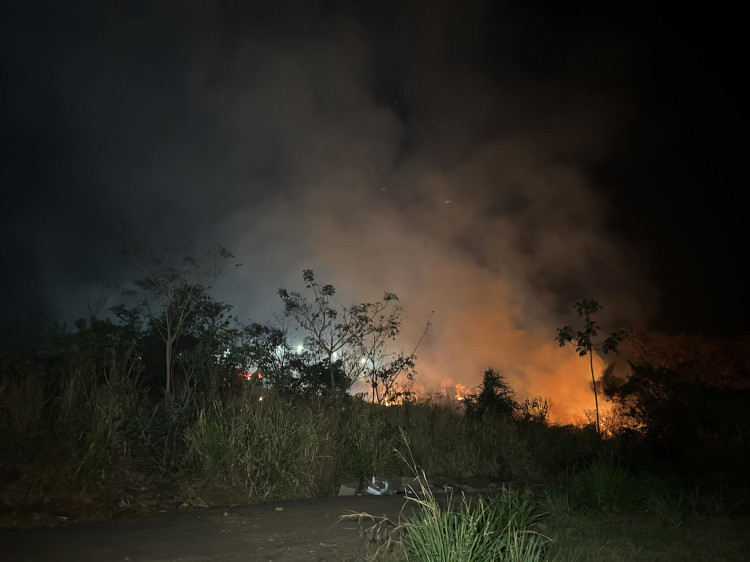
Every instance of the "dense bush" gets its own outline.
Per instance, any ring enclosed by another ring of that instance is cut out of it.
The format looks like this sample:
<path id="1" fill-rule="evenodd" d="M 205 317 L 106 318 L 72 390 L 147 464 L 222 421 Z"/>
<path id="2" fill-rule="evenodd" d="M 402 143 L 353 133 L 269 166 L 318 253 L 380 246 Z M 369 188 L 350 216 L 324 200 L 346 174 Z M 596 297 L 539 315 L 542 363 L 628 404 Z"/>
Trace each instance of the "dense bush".
<path id="1" fill-rule="evenodd" d="M 744 480 L 743 474 L 750 459 L 750 410 L 747 406 L 750 395 L 750 388 L 733 388 L 710 385 L 676 370 L 645 365 L 632 365 L 632 374 L 626 382 L 609 390 L 628 422 L 632 432 L 638 436 L 643 451 L 675 468 L 674 472 L 684 477 L 707 478 L 738 482 Z"/>

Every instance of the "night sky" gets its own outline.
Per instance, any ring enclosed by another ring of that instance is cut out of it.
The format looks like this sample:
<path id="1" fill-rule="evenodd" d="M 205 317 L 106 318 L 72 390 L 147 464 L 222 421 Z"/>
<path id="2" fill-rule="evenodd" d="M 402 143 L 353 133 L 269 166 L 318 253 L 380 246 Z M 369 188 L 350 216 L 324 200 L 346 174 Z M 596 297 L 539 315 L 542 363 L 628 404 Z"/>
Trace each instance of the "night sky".
<path id="1" fill-rule="evenodd" d="M 122 249 L 136 247 L 158 254 L 171 245 L 197 255 L 221 243 L 244 265 L 220 282 L 215 295 L 232 304 L 242 320 L 269 321 L 281 310 L 276 288 L 300 289 L 302 268 L 313 268 L 321 281 L 334 283 L 343 302 L 378 299 L 386 289 L 400 296 L 406 315 L 401 346 L 412 349 L 433 309 L 435 313 L 417 363 L 424 383 L 477 385 L 483 368 L 491 364 L 507 375 L 522 394 L 544 394 L 558 404 L 590 405 L 585 370 L 573 385 L 569 374 L 583 367 L 573 352 L 555 347 L 555 328 L 574 321 L 572 304 L 593 297 L 605 306 L 599 317 L 605 331 L 633 325 L 668 332 L 734 337 L 750 333 L 743 266 L 747 259 L 746 211 L 739 198 L 747 183 L 739 162 L 746 118 L 738 15 L 712 6 L 691 13 L 683 4 L 560 2 L 71 2 L 6 3 L 0 16 L 2 238 L 0 290 L 3 321 L 35 313 L 70 322 L 135 273 L 119 256 Z"/>

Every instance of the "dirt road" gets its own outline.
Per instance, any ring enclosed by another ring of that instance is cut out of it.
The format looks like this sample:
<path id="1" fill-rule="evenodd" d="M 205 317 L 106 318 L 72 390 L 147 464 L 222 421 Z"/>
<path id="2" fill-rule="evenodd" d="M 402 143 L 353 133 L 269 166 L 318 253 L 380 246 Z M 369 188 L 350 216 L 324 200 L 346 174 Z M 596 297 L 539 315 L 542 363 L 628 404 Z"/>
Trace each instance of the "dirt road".
<path id="1" fill-rule="evenodd" d="M 341 520 L 342 515 L 362 512 L 377 516 L 386 515 L 396 522 L 407 500 L 403 495 L 387 496 L 364 495 L 349 497 L 326 497 L 317 499 L 288 501 L 227 508 L 187 508 L 154 516 L 125 518 L 93 522 L 67 523 L 51 528 L 12 529 L 0 527 L 0 560 L 4 562 L 227 562 L 270 561 L 276 562 L 347 561 L 361 561 L 366 559 L 368 551 L 367 529 L 371 526 L 370 522 L 359 523 L 357 519 Z M 412 508 L 408 504 L 404 513 Z"/>

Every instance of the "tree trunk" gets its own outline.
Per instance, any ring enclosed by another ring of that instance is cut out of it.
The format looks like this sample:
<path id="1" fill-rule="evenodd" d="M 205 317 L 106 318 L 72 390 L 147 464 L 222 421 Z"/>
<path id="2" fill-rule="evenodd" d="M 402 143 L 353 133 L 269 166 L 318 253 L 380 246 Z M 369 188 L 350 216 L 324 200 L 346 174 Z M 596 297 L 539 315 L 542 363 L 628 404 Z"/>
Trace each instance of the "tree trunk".
<path id="1" fill-rule="evenodd" d="M 171 391 L 172 355 L 172 342 L 170 338 L 168 338 L 165 345 L 166 363 L 165 395 L 169 395 Z"/>
<path id="2" fill-rule="evenodd" d="M 600 428 L 600 421 L 598 407 L 598 403 L 597 388 L 594 374 L 593 365 L 593 353 L 591 349 L 589 349 L 590 363 L 590 369 L 591 371 L 593 388 L 595 399 L 596 422 L 597 432 L 599 434 L 601 433 Z"/>
<path id="3" fill-rule="evenodd" d="M 335 386 L 335 379 L 333 365 L 333 360 L 332 355 L 329 355 L 329 370 L 331 389 L 331 396 L 338 396 Z"/>
<path id="4" fill-rule="evenodd" d="M 166 331 L 165 344 L 166 371 L 165 378 L 165 396 L 169 396 L 172 391 L 172 371 L 173 359 L 174 345 L 177 338 L 177 334 L 173 332 L 173 325 L 168 313 L 166 313 L 165 324 Z"/>

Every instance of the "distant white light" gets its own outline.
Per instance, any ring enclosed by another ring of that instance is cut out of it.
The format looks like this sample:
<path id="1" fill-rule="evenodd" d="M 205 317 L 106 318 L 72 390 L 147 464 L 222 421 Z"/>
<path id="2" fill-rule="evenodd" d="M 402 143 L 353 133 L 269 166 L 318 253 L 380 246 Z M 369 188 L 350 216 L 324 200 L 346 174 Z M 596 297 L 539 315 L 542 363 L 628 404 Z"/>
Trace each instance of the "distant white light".
<path id="1" fill-rule="evenodd" d="M 298 345 L 296 349 L 297 349 L 297 353 L 301 353 L 304 349 L 304 347 L 301 343 L 300 345 Z"/>

